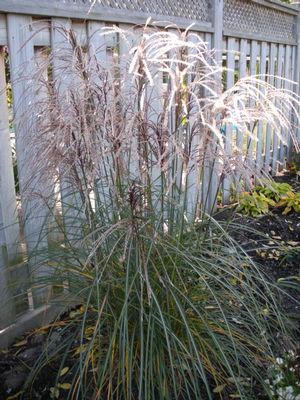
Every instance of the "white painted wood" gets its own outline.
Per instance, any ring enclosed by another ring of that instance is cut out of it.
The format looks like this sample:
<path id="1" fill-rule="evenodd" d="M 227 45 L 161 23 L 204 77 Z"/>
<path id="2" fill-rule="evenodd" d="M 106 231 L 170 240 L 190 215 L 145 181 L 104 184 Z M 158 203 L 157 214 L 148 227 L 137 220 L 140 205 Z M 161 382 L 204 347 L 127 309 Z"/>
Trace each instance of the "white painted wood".
<path id="1" fill-rule="evenodd" d="M 245 38 L 240 40 L 239 55 L 239 69 L 238 73 L 239 79 L 245 78 L 247 75 L 247 54 L 248 42 Z M 239 165 L 243 163 L 243 151 L 244 133 L 240 130 L 237 131 L 236 142 L 236 149 L 238 154 L 237 156 Z M 237 170 L 235 175 L 236 185 L 236 189 L 239 194 L 241 191 L 242 185 L 241 178 L 241 174 L 239 170 Z"/>
<path id="2" fill-rule="evenodd" d="M 298 16 L 296 20 L 296 27 L 297 47 L 295 59 L 294 76 L 294 82 L 296 82 L 296 84 L 293 89 L 300 97 L 300 83 L 299 85 L 300 79 L 300 3 L 298 6 Z M 300 144 L 300 121 L 298 121 L 296 116 L 293 112 L 292 121 L 294 125 L 294 133 L 297 139 L 299 144 Z M 300 111 L 300 109 L 298 109 L 298 114 Z"/>
<path id="3" fill-rule="evenodd" d="M 148 146 L 149 152 L 149 162 L 151 165 L 150 177 L 152 185 L 152 206 L 154 211 L 160 216 L 163 208 L 162 203 L 162 197 L 161 195 L 163 187 L 162 180 L 163 173 L 162 166 L 162 161 L 163 155 L 161 151 L 157 128 L 161 128 L 163 124 L 162 118 L 163 100 L 165 89 L 163 81 L 163 73 L 156 66 L 152 65 L 150 68 L 150 72 L 153 80 L 153 87 L 148 86 L 145 92 L 145 104 L 144 111 L 150 122 L 149 126 L 147 128 L 147 134 L 153 143 L 154 147 L 154 151 L 150 151 L 150 146 Z"/>
<path id="4" fill-rule="evenodd" d="M 287 153 L 287 161 L 289 164 L 292 160 L 294 148 L 294 140 L 297 140 L 296 133 L 297 129 L 297 125 L 299 125 L 300 124 L 295 121 L 295 115 L 294 111 L 291 111 L 291 116 L 290 114 L 291 122 L 291 133 L 290 131 L 288 136 Z M 291 65 L 290 74 L 290 78 L 292 82 L 294 82 L 295 74 L 297 68 L 296 63 L 297 50 L 297 46 L 293 46 L 292 49 Z M 297 86 L 295 87 L 294 83 L 290 83 L 290 90 L 295 92 L 296 94 L 297 92 Z"/>
<path id="5" fill-rule="evenodd" d="M 89 48 L 89 53 L 90 57 L 95 57 L 96 61 L 104 68 L 107 67 L 107 38 L 103 34 L 103 28 L 105 27 L 105 23 L 101 22 L 91 21 L 87 21 L 87 40 Z"/>
<path id="6" fill-rule="evenodd" d="M 49 20 L 34 20 L 30 26 L 30 30 L 34 46 L 50 46 L 50 37 Z M 0 46 L 8 46 L 7 27 L 6 14 L 0 14 Z"/>
<path id="7" fill-rule="evenodd" d="M 0 331 L 7 326 L 12 323 L 13 323 L 16 317 L 15 312 L 14 302 L 10 288 L 9 274 L 7 266 L 7 255 L 5 239 L 3 226 L 0 225 L 0 300 L 2 307 L 0 315 Z"/>
<path id="8" fill-rule="evenodd" d="M 283 84 L 283 82 L 281 78 L 284 72 L 283 67 L 284 46 L 283 45 L 279 45 L 278 49 L 277 62 L 277 69 L 276 74 L 277 78 L 275 78 L 275 85 L 277 88 L 281 88 Z M 279 145 L 279 140 L 278 135 L 274 131 L 273 138 L 273 142 L 272 163 L 272 175 L 276 175 L 278 168 Z"/>
<path id="9" fill-rule="evenodd" d="M 121 102 L 123 106 L 123 112 L 128 115 L 128 106 L 130 107 L 135 106 L 134 112 L 137 113 L 139 110 L 137 88 L 135 82 L 135 77 L 129 71 L 132 55 L 130 55 L 131 50 L 137 45 L 140 35 L 138 31 L 128 24 L 119 24 L 119 28 L 124 32 L 119 35 L 119 64 L 121 80 L 121 93 L 120 91 L 121 98 Z M 135 132 L 135 136 L 127 137 L 129 136 L 123 138 L 123 142 L 128 141 L 129 152 L 123 152 L 124 157 L 123 160 L 127 169 L 130 173 L 130 179 L 133 180 L 139 179 L 143 180 L 142 173 L 139 162 L 139 154 L 140 138 L 137 136 L 138 132 Z"/>
<path id="10" fill-rule="evenodd" d="M 144 25 L 149 18 L 149 14 L 145 12 L 99 6 L 98 4 L 91 8 L 89 4 L 70 3 L 63 1 L 58 4 L 44 0 L 0 0 L 0 11 L 10 13 L 14 13 L 48 17 L 51 16 L 57 18 L 69 18 L 82 20 L 86 19 L 117 23 L 116 22 L 138 25 Z M 156 22 L 156 26 L 165 27 L 167 18 L 167 23 L 172 23 L 182 29 L 185 29 L 193 24 L 193 29 L 197 31 L 213 31 L 211 22 L 200 21 L 192 18 L 188 19 L 181 17 L 177 17 L 151 13 L 152 20 Z"/>
<path id="11" fill-rule="evenodd" d="M 219 160 L 216 155 L 218 151 L 217 146 L 212 145 L 207 153 L 207 159 L 204 160 L 203 172 L 202 185 L 201 183 L 202 191 L 202 208 L 205 213 L 212 213 L 216 209 L 217 203 L 217 196 L 220 189 L 220 185 L 221 167 Z M 208 49 L 212 49 L 214 45 L 214 41 L 219 39 L 210 34 L 206 33 L 204 35 L 204 39 L 207 44 Z M 222 90 L 221 74 L 216 77 L 216 85 L 215 90 Z M 222 61 L 222 51 L 219 51 L 217 56 L 219 65 Z M 207 93 L 204 90 L 204 99 Z"/>
<path id="12" fill-rule="evenodd" d="M 41 265 L 41 257 L 36 253 L 41 253 L 43 248 L 47 246 L 47 242 L 44 230 L 47 217 L 43 199 L 44 193 L 40 191 L 38 171 L 35 167 L 35 163 L 36 159 L 34 153 L 35 149 L 30 146 L 28 140 L 35 128 L 35 123 L 36 119 L 34 103 L 35 99 L 35 86 L 33 76 L 35 70 L 34 59 L 34 51 L 30 27 L 32 21 L 31 17 L 19 15 L 8 15 L 7 20 L 9 44 L 10 67 L 12 84 L 14 117 L 14 122 L 16 137 L 16 145 L 20 190 L 22 203 L 23 221 L 28 254 L 29 254 L 29 267 L 32 279 L 37 279 L 43 276 L 44 270 Z M 41 289 L 35 290 L 35 306 L 39 305 L 47 293 Z"/>
<path id="13" fill-rule="evenodd" d="M 261 175 L 263 164 L 263 130 L 265 129 L 264 125 L 262 121 L 258 121 L 257 130 L 256 156 L 256 171 L 259 177 L 260 173 Z M 262 42 L 261 44 L 260 59 L 259 69 L 260 79 L 264 81 L 266 81 L 266 71 L 267 55 L 268 47 L 266 42 Z"/>
<path id="14" fill-rule="evenodd" d="M 5 53 L 3 47 L 0 50 L 0 228 L 5 227 L 4 235 L 5 239 L 4 239 L 8 255 L 9 258 L 13 258 L 18 250 L 18 246 L 20 241 L 18 220 L 17 215 L 17 206 L 13 170 L 12 151 L 10 139 L 9 118 L 8 108 L 6 96 L 5 60 Z"/>
<path id="15" fill-rule="evenodd" d="M 106 25 L 104 23 L 95 21 L 87 21 L 88 51 L 90 59 L 91 69 L 91 76 L 90 78 L 94 84 L 102 86 L 101 77 L 100 79 L 101 72 L 105 71 L 108 73 L 114 69 L 109 67 L 107 49 L 107 36 L 103 36 L 103 29 Z M 108 217 L 112 215 L 112 208 L 110 191 L 112 190 L 112 185 L 111 178 L 109 173 L 111 161 L 111 152 L 104 149 L 109 149 L 109 144 L 104 138 L 97 136 L 95 145 L 98 149 L 97 151 L 99 159 L 99 163 L 97 171 L 97 175 L 94 188 L 95 195 L 96 207 L 101 209 L 103 213 L 107 212 Z M 111 75 L 108 79 L 112 79 Z"/>
<path id="16" fill-rule="evenodd" d="M 177 64 L 176 63 L 179 57 L 177 49 L 173 49 L 168 52 L 169 66 L 171 73 L 167 74 L 166 97 L 169 109 L 167 114 L 165 127 L 168 135 L 166 139 L 165 175 L 164 176 L 164 220 L 168 221 L 168 228 L 170 231 L 173 229 L 174 215 L 173 209 L 180 206 L 179 189 L 181 187 L 180 174 L 178 171 L 180 171 L 182 164 L 180 157 L 178 155 L 178 150 L 180 150 L 179 140 L 182 136 L 182 128 L 178 126 L 178 121 L 176 117 L 177 106 L 175 97 L 171 97 L 172 92 L 177 90 L 178 81 L 174 80 L 178 78 Z M 180 34 L 177 29 L 173 28 L 167 29 L 177 40 Z"/>
<path id="17" fill-rule="evenodd" d="M 224 36 L 227 37 L 233 37 L 241 39 L 254 40 L 258 42 L 267 41 L 274 43 L 288 45 L 296 45 L 296 41 L 293 39 L 279 39 L 275 37 L 270 36 L 267 34 L 251 33 L 251 34 L 247 32 L 239 31 L 238 32 L 231 29 L 228 29 L 224 28 Z"/>
<path id="18" fill-rule="evenodd" d="M 13 172 L 12 151 L 10 139 L 9 121 L 9 117 L 6 93 L 5 56 L 5 52 L 2 47 L 0 50 L 0 302 L 3 306 L 0 315 L 0 330 L 15 321 L 15 314 L 14 303 L 10 289 L 9 273 L 8 268 L 8 263 L 12 263 L 16 257 L 20 240 L 19 227 L 17 216 L 17 208 L 14 177 Z"/>
<path id="19" fill-rule="evenodd" d="M 271 126 L 267 123 L 266 132 L 265 152 L 264 169 L 265 173 L 269 173 L 270 172 L 271 164 L 271 144 L 273 131 Z M 275 80 L 274 76 L 275 72 L 275 65 L 277 57 L 277 48 L 276 44 L 272 43 L 270 46 L 270 51 L 268 67 L 268 83 L 272 85 L 274 85 Z"/>
<path id="20" fill-rule="evenodd" d="M 223 18 L 224 0 L 214 0 L 213 4 L 212 17 L 214 29 L 214 33 L 212 37 L 206 36 L 206 40 L 216 51 L 215 59 L 220 66 L 222 62 L 223 44 Z M 220 186 L 220 168 L 219 162 L 216 158 L 210 162 L 210 166 L 204 170 L 204 179 L 208 182 L 208 189 L 206 197 L 207 201 L 205 202 L 204 211 L 208 213 L 212 212 L 216 209 L 217 203 L 217 197 Z M 221 78 L 222 80 L 221 73 L 216 80 L 216 90 L 219 90 L 221 93 L 222 87 Z M 205 183 L 203 186 L 205 192 Z"/>
<path id="21" fill-rule="evenodd" d="M 50 5 L 47 0 L 37 1 L 39 0 L 23 0 L 21 3 L 17 0 L 0 0 L 0 10 L 7 12 L 12 12 L 26 14 L 43 15 L 47 16 L 52 15 L 56 17 L 64 17 L 68 16 L 75 18 L 83 19 L 85 16 L 95 20 L 102 19 L 102 20 L 115 21 L 126 22 L 135 24 L 140 23 L 142 17 L 146 18 L 147 14 L 146 13 L 122 9 L 120 10 L 106 7 L 104 8 L 95 3 L 95 7 L 91 8 L 89 4 L 76 3 L 72 4 L 72 9 L 70 9 L 69 4 L 64 1 Z M 273 0 L 251 0 L 267 8 L 278 10 L 291 15 L 297 15 L 297 10 L 296 5 L 292 5 Z M 168 22 L 176 23 L 176 21 L 187 24 L 179 27 L 181 28 L 188 27 L 188 21 L 184 18 L 180 18 L 172 17 Z M 163 15 L 152 15 L 154 21 L 163 21 Z M 201 23 L 199 21 L 191 19 L 191 22 L 197 23 L 197 29 L 201 31 L 198 27 Z M 209 27 L 208 23 L 202 22 L 202 28 Z M 127 17 L 127 21 L 123 20 Z"/>
<path id="22" fill-rule="evenodd" d="M 70 101 L 70 91 L 71 85 L 75 87 L 76 77 L 75 73 L 70 63 L 73 63 L 73 51 L 69 36 L 72 24 L 70 19 L 58 18 L 52 18 L 51 42 L 53 65 L 53 76 L 54 84 L 58 94 L 60 103 L 62 110 L 66 110 Z M 82 199 L 73 179 L 74 175 L 74 169 L 79 173 L 75 159 L 71 168 L 73 169 L 72 173 L 65 170 L 61 167 L 59 172 L 60 176 L 60 191 L 66 238 L 74 244 L 80 237 L 80 231 L 82 224 L 83 212 L 83 206 Z M 81 175 L 78 173 L 79 180 Z"/>
<path id="23" fill-rule="evenodd" d="M 224 204 L 228 203 L 230 199 L 230 190 L 232 182 L 232 177 L 226 175 L 231 174 L 230 167 L 226 168 L 226 164 L 229 160 L 232 152 L 233 132 L 233 128 L 231 124 L 227 124 L 225 128 L 226 130 L 224 141 L 225 141 L 224 152 L 225 150 L 224 159 L 224 167 L 225 165 L 224 176 L 223 189 L 222 198 Z M 226 89 L 229 89 L 234 86 L 235 59 L 235 51 L 236 43 L 234 38 L 228 38 L 227 45 L 227 63 L 226 68 L 227 66 L 226 77 Z"/>
<path id="24" fill-rule="evenodd" d="M 80 46 L 84 48 L 88 45 L 87 25 L 87 24 L 86 20 L 82 21 L 78 21 L 74 20 L 72 22 L 72 29 L 75 34 L 76 38 L 77 41 Z"/>
<path id="25" fill-rule="evenodd" d="M 286 79 L 283 83 L 283 88 L 286 90 L 290 90 L 291 83 L 286 80 L 291 80 L 291 76 L 292 54 L 292 47 L 287 45 L 285 48 L 284 59 L 284 65 L 283 70 L 284 78 Z M 281 139 L 280 144 L 279 157 L 278 170 L 281 171 L 285 168 L 286 164 L 287 146 L 287 141 L 284 143 Z M 289 134 L 286 129 L 281 129 L 281 135 L 284 140 L 285 137 L 286 139 Z M 289 119 L 291 118 L 291 114 L 290 112 Z"/>
<path id="26" fill-rule="evenodd" d="M 250 76 L 256 76 L 257 72 L 257 60 L 259 53 L 259 44 L 255 41 L 251 41 L 250 62 Z M 253 153 L 253 146 L 254 140 L 250 137 L 247 138 L 246 160 L 247 167 L 251 173 L 252 174 L 254 174 L 254 170 L 255 170 L 254 166 Z M 254 123 L 251 127 L 252 134 L 254 135 L 254 130 L 255 128 Z M 254 102 L 250 100 L 250 104 L 252 107 L 256 106 Z"/>
<path id="27" fill-rule="evenodd" d="M 213 48 L 217 50 L 216 56 L 216 60 L 219 64 L 220 63 L 222 59 L 223 41 L 223 15 L 224 1 L 222 0 L 214 0 L 213 5 L 213 24 L 214 28 L 213 43 Z"/>
<path id="28" fill-rule="evenodd" d="M 187 217 L 190 222 L 194 221 L 197 216 L 199 205 L 201 198 L 203 179 L 201 181 L 201 175 L 203 171 L 201 169 L 199 150 L 199 146 L 201 145 L 201 132 L 197 129 L 195 129 L 197 106 L 191 97 L 188 107 L 189 113 L 187 131 L 187 138 L 190 143 L 189 158 L 187 169 Z M 204 34 L 197 34 L 194 32 L 190 32 L 187 38 L 189 42 L 196 44 L 198 43 L 198 37 L 205 42 Z M 194 52 L 191 48 L 190 53 L 190 57 L 194 56 Z M 189 76 L 189 84 L 192 80 L 192 76 Z M 202 90 L 203 94 L 204 99 L 204 90 Z"/>

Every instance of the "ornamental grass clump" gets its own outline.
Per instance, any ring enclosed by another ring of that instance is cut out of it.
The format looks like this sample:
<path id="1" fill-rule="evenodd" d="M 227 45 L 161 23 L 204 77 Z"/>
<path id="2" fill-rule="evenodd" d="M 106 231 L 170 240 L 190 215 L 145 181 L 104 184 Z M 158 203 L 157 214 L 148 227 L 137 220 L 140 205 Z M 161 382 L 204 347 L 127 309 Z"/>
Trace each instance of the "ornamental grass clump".
<path id="1" fill-rule="evenodd" d="M 237 168 L 245 181 L 252 175 L 235 146 L 229 159 L 226 153 L 220 127 L 234 123 L 237 129 L 254 138 L 250 127 L 260 119 L 282 132 L 290 128 L 287 110 L 296 109 L 297 101 L 292 93 L 274 88 L 261 79 L 250 77 L 239 80 L 232 89 L 221 92 L 219 85 L 221 71 L 214 61 L 214 53 L 200 37 L 188 31 L 158 30 L 147 27 L 130 31 L 113 28 L 94 33 L 102 38 L 117 37 L 119 45 L 107 52 L 91 46 L 89 52 L 78 44 L 74 32 L 55 27 L 67 41 L 67 46 L 51 53 L 35 80 L 45 95 L 33 107 L 37 120 L 27 138 L 32 152 L 32 182 L 53 185 L 53 195 L 45 195 L 36 187 L 34 195 L 42 198 L 49 211 L 43 230 L 52 238 L 49 248 L 34 255 L 33 276 L 41 268 L 49 268 L 34 283 L 62 293 L 67 307 L 71 304 L 81 305 L 80 311 L 73 313 L 62 328 L 60 344 L 42 353 L 29 379 L 29 388 L 43 366 L 58 358 L 62 361 L 52 395 L 58 392 L 61 371 L 68 365 L 70 389 L 64 396 L 68 399 L 212 399 L 229 393 L 247 400 L 255 382 L 266 386 L 261 373 L 263 366 L 273 358 L 273 346 L 287 334 L 285 319 L 276 302 L 277 287 L 267 282 L 266 278 L 230 237 L 222 225 L 206 214 L 206 191 L 201 182 L 206 172 L 213 179 L 232 175 Z M 219 169 L 211 170 L 217 157 Z"/>

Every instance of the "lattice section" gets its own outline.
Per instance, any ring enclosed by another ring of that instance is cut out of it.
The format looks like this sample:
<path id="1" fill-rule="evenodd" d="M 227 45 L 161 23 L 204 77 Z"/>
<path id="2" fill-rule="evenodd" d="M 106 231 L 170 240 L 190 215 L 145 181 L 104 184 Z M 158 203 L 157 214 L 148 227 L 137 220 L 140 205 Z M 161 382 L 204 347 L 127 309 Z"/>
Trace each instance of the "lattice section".
<path id="1" fill-rule="evenodd" d="M 88 8 L 93 5 L 94 11 L 101 7 L 107 7 L 117 9 L 146 13 L 150 15 L 160 15 L 173 17 L 177 17 L 206 22 L 211 22 L 211 0 L 134 0 L 97 0 L 96 2 L 93 0 L 56 0 L 57 3 L 62 4 L 69 4 L 84 5 Z"/>
<path id="2" fill-rule="evenodd" d="M 296 36 L 296 32 L 295 19 L 293 15 L 284 12 L 277 9 L 266 7 L 250 0 L 225 0 L 224 9 L 224 25 L 226 29 L 234 32 L 255 35 L 259 35 L 273 40 L 290 41 L 295 40 Z"/>

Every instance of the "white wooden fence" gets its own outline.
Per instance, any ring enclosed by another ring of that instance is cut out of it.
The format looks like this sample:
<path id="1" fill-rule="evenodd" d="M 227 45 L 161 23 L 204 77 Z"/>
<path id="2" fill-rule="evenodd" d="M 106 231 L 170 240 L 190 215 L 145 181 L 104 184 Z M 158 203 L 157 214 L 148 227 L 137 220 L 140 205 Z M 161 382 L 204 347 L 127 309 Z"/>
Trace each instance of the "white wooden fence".
<path id="1" fill-rule="evenodd" d="M 216 54 L 219 62 L 225 62 L 228 69 L 226 76 L 226 86 L 231 88 L 236 78 L 259 73 L 278 76 L 299 82 L 300 72 L 300 16 L 298 8 L 275 0 L 176 0 L 170 1 L 148 0 L 143 1 L 119 0 L 52 0 L 0 0 L 0 157 L 0 299 L 3 306 L 0 315 L 0 336 L 12 332 L 9 327 L 17 321 L 24 321 L 24 315 L 36 315 L 35 309 L 42 306 L 39 291 L 32 293 L 29 286 L 24 283 L 28 281 L 28 266 L 23 259 L 18 259 L 16 254 L 24 254 L 23 247 L 30 253 L 38 244 L 47 246 L 39 237 L 39 228 L 43 223 L 39 211 L 42 206 L 37 199 L 28 199 L 23 195 L 25 183 L 30 175 L 27 160 L 29 153 L 26 148 L 26 136 L 30 126 L 30 120 L 17 125 L 12 128 L 10 118 L 11 112 L 4 89 L 9 71 L 12 88 L 13 100 L 13 110 L 15 121 L 30 107 L 30 97 L 36 95 L 33 82 L 30 88 L 20 76 L 33 71 L 45 55 L 44 48 L 57 49 L 63 39 L 52 27 L 58 24 L 74 30 L 85 44 L 92 45 L 92 33 L 106 24 L 120 24 L 124 27 L 134 24 L 144 24 L 150 15 L 154 21 L 174 22 L 179 28 L 185 28 L 194 23 L 192 29 L 204 38 L 210 46 L 219 50 Z M 270 168 L 273 175 L 283 167 L 291 145 L 287 146 L 280 142 L 270 127 L 259 124 L 257 128 L 257 142 L 249 143 L 249 160 L 259 169 L 263 168 L 268 173 Z M 10 136 L 11 130 L 15 131 L 20 190 L 20 197 L 16 197 Z M 218 176 L 213 176 L 210 183 L 202 182 L 209 204 L 207 209 L 211 209 L 218 190 Z M 225 178 L 223 186 L 223 200 L 227 201 L 231 182 Z M 236 142 L 238 147 L 243 148 L 243 138 L 241 134 L 227 131 L 227 135 L 237 134 Z M 22 209 L 23 221 L 21 235 L 17 209 Z M 270 82 L 279 88 L 282 80 L 270 77 Z M 47 21 L 48 29 L 39 30 L 43 21 Z M 300 89 L 296 86 L 289 88 L 298 93 Z M 5 61 L 8 53 L 9 67 Z M 161 22 L 157 25 L 165 26 L 166 22 Z M 299 128 L 296 133 L 300 141 Z M 26 219 L 29 214 L 36 217 Z M 8 301 L 14 294 L 15 300 Z M 6 267 L 14 264 L 14 268 Z"/>

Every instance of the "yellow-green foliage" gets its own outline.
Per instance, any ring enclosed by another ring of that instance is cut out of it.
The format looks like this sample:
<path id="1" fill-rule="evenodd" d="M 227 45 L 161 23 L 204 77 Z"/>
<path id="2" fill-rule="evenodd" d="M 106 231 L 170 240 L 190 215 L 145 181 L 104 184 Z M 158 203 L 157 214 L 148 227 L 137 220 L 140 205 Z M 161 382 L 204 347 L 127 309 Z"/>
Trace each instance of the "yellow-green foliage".
<path id="1" fill-rule="evenodd" d="M 267 197 L 262 193 L 255 191 L 251 192 L 253 193 L 247 192 L 242 193 L 239 200 L 239 204 L 238 211 L 246 215 L 252 216 L 256 217 L 263 214 L 267 214 L 269 211 L 269 206 L 275 206 L 276 203 L 271 199 Z"/>
<path id="2" fill-rule="evenodd" d="M 272 182 L 266 186 L 257 186 L 256 189 L 257 192 L 262 194 L 268 198 L 273 200 L 277 202 L 284 196 L 288 194 L 288 193 L 292 191 L 292 187 L 287 183 L 280 183 Z"/>
<path id="3" fill-rule="evenodd" d="M 300 213 L 300 192 L 294 193 L 296 192 L 290 191 L 285 195 L 281 198 L 277 205 L 277 207 L 284 207 L 283 215 L 284 214 L 285 215 L 289 213 L 290 211 L 294 211 L 298 213 Z"/>
<path id="4" fill-rule="evenodd" d="M 286 183 L 280 183 L 272 182 L 265 187 L 261 186 L 256 186 L 252 192 L 246 192 L 242 193 L 239 199 L 239 204 L 238 211 L 245 215 L 249 215 L 255 217 L 268 213 L 270 206 L 281 208 L 284 208 L 283 213 L 285 215 L 292 211 L 300 213 L 300 192 L 295 193 L 290 185 Z"/>

